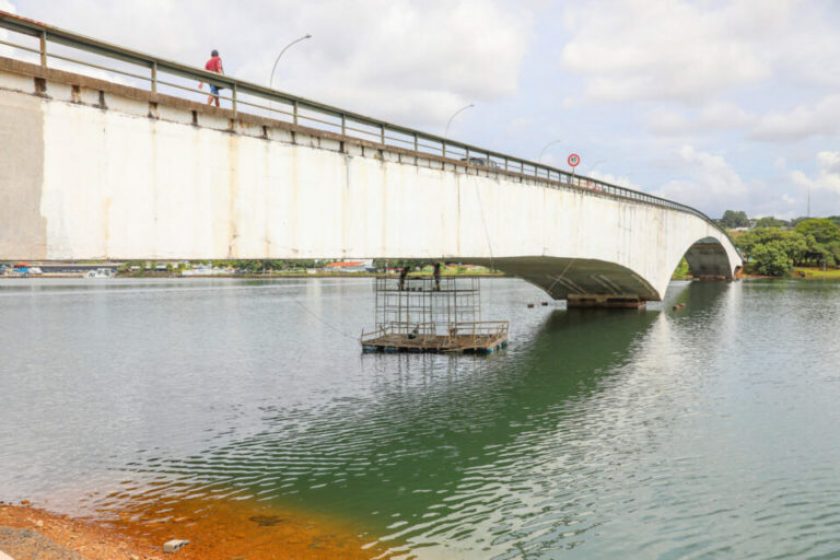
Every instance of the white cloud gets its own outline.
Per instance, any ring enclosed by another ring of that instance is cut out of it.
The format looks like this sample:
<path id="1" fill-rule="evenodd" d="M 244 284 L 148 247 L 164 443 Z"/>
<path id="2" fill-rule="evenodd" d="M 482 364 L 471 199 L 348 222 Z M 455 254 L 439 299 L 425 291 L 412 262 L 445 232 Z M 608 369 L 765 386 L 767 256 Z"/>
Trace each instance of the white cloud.
<path id="1" fill-rule="evenodd" d="M 588 176 L 608 183 L 626 188 L 640 191 L 644 189 L 639 185 L 633 182 L 629 177 L 616 175 L 606 172 L 602 172 L 597 169 L 593 169 L 591 172 L 587 173 Z"/>
<path id="2" fill-rule="evenodd" d="M 835 135 L 840 133 L 840 95 L 830 95 L 811 105 L 800 105 L 787 112 L 774 112 L 761 117 L 749 135 L 754 139 L 770 141 L 785 141 L 800 140 L 811 136 L 828 135 Z"/>
<path id="3" fill-rule="evenodd" d="M 725 102 L 713 102 L 704 106 L 700 112 L 699 119 L 701 125 L 707 128 L 723 129 L 742 126 L 753 121 L 754 117 L 739 106 L 733 103 Z"/>
<path id="4" fill-rule="evenodd" d="M 835 2 L 799 0 L 731 0 L 697 2 L 688 0 L 651 1 L 647 0 L 616 0 L 579 3 L 567 9 L 565 24 L 571 36 L 563 51 L 562 59 L 566 68 L 587 78 L 587 95 L 594 100 L 672 100 L 692 104 L 710 100 L 731 90 L 777 81 L 810 86 L 840 86 L 840 44 L 835 37 L 838 21 Z"/>
<path id="5" fill-rule="evenodd" d="M 674 155 L 674 168 L 679 169 L 683 177 L 667 181 L 655 194 L 697 207 L 706 208 L 740 207 L 748 193 L 748 186 L 733 167 L 722 156 L 698 150 L 691 146 L 687 145 L 680 148 Z"/>
<path id="6" fill-rule="evenodd" d="M 679 135 L 700 132 L 712 132 L 743 127 L 755 122 L 756 117 L 750 114 L 739 106 L 730 102 L 715 101 L 703 105 L 699 110 L 691 113 L 669 109 L 657 109 L 651 112 L 648 117 L 651 129 L 657 134 L 668 135 Z"/>
<path id="7" fill-rule="evenodd" d="M 310 69 L 292 68 L 291 86 L 305 94 L 390 119 L 418 123 L 434 127 L 442 126 L 452 112 L 467 103 L 487 101 L 514 94 L 518 87 L 520 65 L 526 49 L 530 18 L 527 13 L 504 8 L 494 2 L 471 1 L 454 3 L 437 0 L 420 4 L 403 0 L 379 1 L 364 3 L 329 2 L 306 4 L 300 17 L 300 27 L 313 30 L 313 44 L 308 46 Z M 322 47 L 317 45 L 318 40 L 327 42 Z M 335 84 L 325 90 L 324 84 Z"/>
<path id="8" fill-rule="evenodd" d="M 692 111 L 662 108 L 654 109 L 648 113 L 648 121 L 651 131 L 661 136 L 677 136 L 701 133 L 715 133 L 731 129 L 743 129 L 746 136 L 753 140 L 787 143 L 818 136 L 835 136 L 840 134 L 840 95 L 833 94 L 827 96 L 812 104 L 802 104 L 786 111 L 774 111 L 763 114 L 753 114 L 733 103 L 721 102 L 713 102 L 703 105 L 700 110 Z"/>
<path id="9" fill-rule="evenodd" d="M 792 181 L 799 187 L 809 189 L 822 189 L 840 194 L 840 152 L 824 151 L 818 153 L 816 158 L 817 166 L 817 173 L 813 178 L 807 175 L 804 171 L 798 170 L 793 171 L 790 175 Z"/>
<path id="10" fill-rule="evenodd" d="M 645 0 L 624 0 L 609 3 L 590 2 L 571 9 L 567 21 L 572 37 L 563 50 L 563 60 L 567 68 L 588 76 L 588 94 L 591 98 L 605 100 L 651 99 L 673 99 L 693 102 L 738 85 L 757 82 L 771 75 L 771 65 L 754 43 L 763 33 L 771 34 L 784 22 L 790 2 L 778 1 L 768 3 L 755 0 L 727 3 L 717 8 L 707 3 L 692 3 L 684 1 L 652 2 Z"/>

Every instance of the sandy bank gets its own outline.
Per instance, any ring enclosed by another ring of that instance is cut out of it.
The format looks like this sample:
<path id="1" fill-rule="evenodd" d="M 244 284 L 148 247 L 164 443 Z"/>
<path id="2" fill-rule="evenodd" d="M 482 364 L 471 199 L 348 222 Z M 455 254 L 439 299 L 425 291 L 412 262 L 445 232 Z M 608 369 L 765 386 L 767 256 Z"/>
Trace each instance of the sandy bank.
<path id="1" fill-rule="evenodd" d="M 0 505 L 0 550 L 16 560 L 170 560 L 242 560 L 347 558 L 352 559 L 369 558 L 382 551 L 365 550 L 363 539 L 348 528 L 322 520 L 306 519 L 282 513 L 273 508 L 250 503 L 198 500 L 187 500 L 178 502 L 158 503 L 117 513 L 112 520 L 76 519 L 23 505 Z M 190 544 L 176 553 L 167 554 L 162 551 L 163 542 L 173 538 L 189 539 Z"/>
<path id="2" fill-rule="evenodd" d="M 98 525 L 50 513 L 39 509 L 23 506 L 0 505 L 0 550 L 17 560 L 28 560 L 34 558 L 48 560 L 80 560 L 152 559 L 162 556 L 159 548 L 154 547 L 152 543 L 122 535 Z"/>

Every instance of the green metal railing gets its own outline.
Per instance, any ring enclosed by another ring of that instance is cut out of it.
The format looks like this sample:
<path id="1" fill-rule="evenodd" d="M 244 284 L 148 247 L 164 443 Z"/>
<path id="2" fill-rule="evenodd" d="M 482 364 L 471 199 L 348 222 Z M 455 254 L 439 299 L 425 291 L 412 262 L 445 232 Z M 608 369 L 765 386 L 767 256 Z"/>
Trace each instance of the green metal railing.
<path id="1" fill-rule="evenodd" d="M 449 159 L 454 164 L 469 167 L 477 166 L 486 170 L 545 181 L 551 186 L 567 186 L 617 198 L 626 199 L 694 214 L 720 229 L 708 216 L 691 207 L 646 193 L 618 186 L 598 179 L 582 176 L 536 162 L 523 159 L 391 123 L 205 70 L 156 57 L 60 29 L 0 10 L 0 26 L 18 35 L 37 39 L 37 45 L 28 45 L 0 39 L 0 44 L 37 56 L 41 67 L 48 68 L 50 59 L 80 65 L 147 84 L 149 91 L 157 94 L 163 86 L 177 92 L 207 95 L 208 92 L 177 82 L 177 78 L 217 85 L 231 93 L 219 97 L 230 102 L 234 117 L 245 107 L 261 111 L 273 118 L 287 121 L 292 124 L 333 132 L 343 136 L 409 150 L 421 156 L 430 155 Z M 60 45 L 95 55 L 136 68 L 131 70 L 96 63 L 50 50 L 50 45 Z"/>

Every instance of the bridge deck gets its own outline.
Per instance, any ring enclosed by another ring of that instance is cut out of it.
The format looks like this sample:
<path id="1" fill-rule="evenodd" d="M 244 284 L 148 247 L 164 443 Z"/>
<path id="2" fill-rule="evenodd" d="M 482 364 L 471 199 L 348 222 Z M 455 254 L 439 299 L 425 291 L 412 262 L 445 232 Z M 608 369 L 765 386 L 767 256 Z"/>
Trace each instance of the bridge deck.
<path id="1" fill-rule="evenodd" d="M 107 108 L 103 95 L 107 89 L 135 99 L 144 97 L 150 104 L 149 115 L 159 119 L 160 103 L 178 106 L 199 113 L 229 117 L 232 122 L 249 122 L 257 126 L 278 125 L 336 139 L 443 162 L 469 170 L 534 180 L 552 186 L 585 189 L 596 194 L 687 212 L 711 222 L 702 212 L 674 201 L 533 161 L 392 123 L 234 78 L 98 40 L 0 10 L 0 27 L 11 32 L 8 40 L 0 40 L 0 45 L 11 48 L 12 58 L 0 57 L 7 70 L 21 71 L 38 79 L 39 95 L 47 96 L 46 81 L 74 76 L 70 81 L 79 97 L 79 85 L 86 84 L 102 93 L 99 106 Z M 197 89 L 196 82 L 215 84 L 230 93 L 219 97 L 231 105 L 229 110 L 218 110 L 203 105 L 208 92 Z M 48 66 L 54 63 L 77 66 L 84 72 L 107 76 L 109 81 L 63 72 Z M 70 51 L 60 56 L 49 49 L 54 43 Z M 34 56 L 38 56 L 40 64 L 27 64 Z M 30 40 L 34 37 L 38 39 L 37 47 Z"/>

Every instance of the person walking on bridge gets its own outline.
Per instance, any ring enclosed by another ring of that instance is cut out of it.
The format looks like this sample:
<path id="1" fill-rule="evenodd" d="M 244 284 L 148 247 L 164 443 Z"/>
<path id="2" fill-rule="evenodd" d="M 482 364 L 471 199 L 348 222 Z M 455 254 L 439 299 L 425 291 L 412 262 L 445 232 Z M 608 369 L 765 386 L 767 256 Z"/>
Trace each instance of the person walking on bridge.
<path id="1" fill-rule="evenodd" d="M 216 73 L 224 74 L 222 61 L 217 50 L 213 49 L 211 53 L 211 58 L 205 63 L 205 70 Z M 208 84 L 210 91 L 207 104 L 211 105 L 215 102 L 216 107 L 220 107 L 220 103 L 219 92 L 222 88 L 213 84 L 209 83 Z M 199 89 L 203 88 L 204 83 L 203 82 L 199 84 Z"/>

